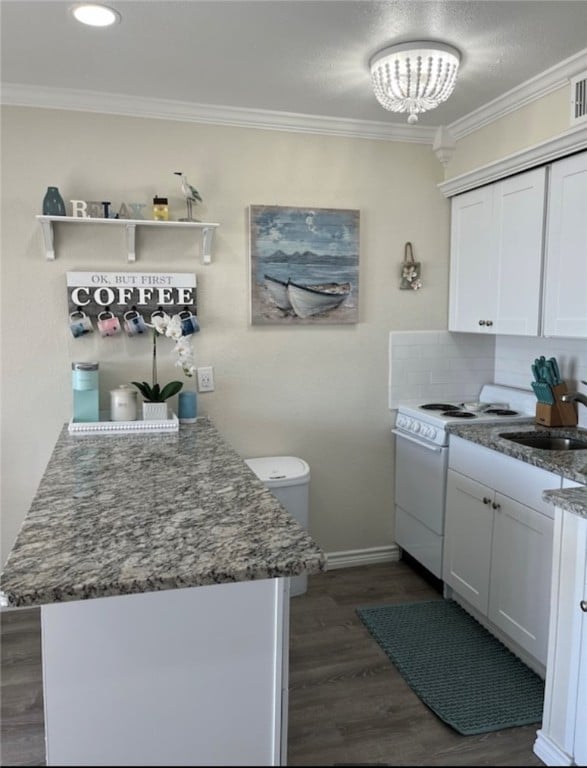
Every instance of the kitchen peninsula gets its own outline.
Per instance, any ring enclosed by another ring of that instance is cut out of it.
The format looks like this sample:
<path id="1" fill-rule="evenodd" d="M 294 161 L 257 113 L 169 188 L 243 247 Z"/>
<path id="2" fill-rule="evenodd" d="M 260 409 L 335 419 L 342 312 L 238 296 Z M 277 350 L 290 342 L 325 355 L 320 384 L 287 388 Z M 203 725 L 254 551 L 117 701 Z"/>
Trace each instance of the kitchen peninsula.
<path id="1" fill-rule="evenodd" d="M 41 605 L 47 764 L 72 765 L 275 765 L 284 762 L 287 715 L 289 576 L 324 570 L 325 554 L 281 505 L 205 417 L 182 427 L 177 434 L 79 436 L 63 429 L 0 579 L 3 603 L 15 607 Z"/>

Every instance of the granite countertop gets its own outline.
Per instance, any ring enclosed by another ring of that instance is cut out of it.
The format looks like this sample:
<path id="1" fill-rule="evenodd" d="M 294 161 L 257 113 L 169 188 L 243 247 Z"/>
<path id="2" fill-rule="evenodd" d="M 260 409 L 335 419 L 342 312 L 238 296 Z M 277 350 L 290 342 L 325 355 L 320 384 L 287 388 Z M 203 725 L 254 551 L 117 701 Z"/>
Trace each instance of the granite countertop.
<path id="1" fill-rule="evenodd" d="M 532 418 L 527 421 L 479 423 L 474 425 L 449 424 L 446 428 L 448 432 L 455 435 L 538 467 L 560 475 L 565 478 L 583 484 L 583 487 L 559 490 L 546 490 L 544 494 L 545 499 L 556 505 L 580 515 L 587 516 L 587 450 L 548 451 L 525 446 L 500 437 L 502 432 L 528 432 L 541 431 L 553 436 L 574 437 L 587 440 L 587 429 L 572 427 L 562 427 L 550 428 L 538 426 Z"/>
<path id="2" fill-rule="evenodd" d="M 126 594 L 315 573 L 325 569 L 325 555 L 305 530 L 292 518 L 236 452 L 224 440 L 206 416 L 172 434 L 72 436 L 65 425 L 0 578 L 0 597 L 9 606 L 26 606 Z"/>
<path id="3" fill-rule="evenodd" d="M 587 517 L 587 486 L 557 490 L 546 490 L 543 494 L 543 498 L 555 506 L 583 517 Z"/>
<path id="4" fill-rule="evenodd" d="M 533 465 L 583 484 L 587 484 L 587 450 L 552 451 L 528 447 L 500 437 L 502 432 L 543 432 L 552 436 L 571 437 L 587 440 L 587 429 L 568 427 L 547 428 L 537 425 L 533 419 L 520 421 L 486 422 L 473 425 L 469 424 L 447 424 L 446 429 L 449 433 Z"/>

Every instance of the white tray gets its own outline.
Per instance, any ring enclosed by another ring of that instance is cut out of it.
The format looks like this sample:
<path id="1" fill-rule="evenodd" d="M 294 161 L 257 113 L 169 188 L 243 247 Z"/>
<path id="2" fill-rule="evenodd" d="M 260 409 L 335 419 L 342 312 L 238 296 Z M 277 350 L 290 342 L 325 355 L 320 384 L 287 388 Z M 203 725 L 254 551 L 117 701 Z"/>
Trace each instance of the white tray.
<path id="1" fill-rule="evenodd" d="M 68 430 L 69 434 L 85 435 L 130 434 L 168 433 L 178 432 L 179 428 L 179 419 L 173 411 L 168 411 L 168 418 L 164 420 L 144 420 L 140 418 L 134 421 L 113 421 L 107 420 L 96 422 L 74 422 L 73 420 L 69 422 Z M 103 417 L 108 414 L 100 414 Z"/>

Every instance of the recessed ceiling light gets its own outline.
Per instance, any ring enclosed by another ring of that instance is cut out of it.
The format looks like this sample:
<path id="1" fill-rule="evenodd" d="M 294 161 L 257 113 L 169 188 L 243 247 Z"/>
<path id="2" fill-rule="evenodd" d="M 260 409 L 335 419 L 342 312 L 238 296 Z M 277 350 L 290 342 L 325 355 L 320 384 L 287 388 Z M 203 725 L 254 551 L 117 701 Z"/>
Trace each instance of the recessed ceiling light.
<path id="1" fill-rule="evenodd" d="M 81 4 L 73 7 L 72 12 L 75 18 L 80 22 L 87 25 L 99 27 L 109 26 L 120 21 L 121 18 L 118 12 L 106 6 L 94 4 Z"/>

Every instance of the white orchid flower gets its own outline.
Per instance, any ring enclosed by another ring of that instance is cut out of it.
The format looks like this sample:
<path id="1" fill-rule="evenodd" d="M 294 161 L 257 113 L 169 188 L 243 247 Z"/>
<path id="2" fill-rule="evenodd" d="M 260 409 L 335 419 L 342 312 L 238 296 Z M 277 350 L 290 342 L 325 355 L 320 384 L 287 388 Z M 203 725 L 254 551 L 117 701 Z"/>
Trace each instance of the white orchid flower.
<path id="1" fill-rule="evenodd" d="M 169 337 L 175 340 L 176 342 L 180 340 L 182 336 L 182 331 L 181 318 L 177 314 L 169 319 L 165 333 Z"/>
<path id="2" fill-rule="evenodd" d="M 160 335 L 165 335 L 170 319 L 169 315 L 165 313 L 161 315 L 154 315 L 151 317 L 152 323 L 147 325 L 149 325 L 155 329 Z"/>
<path id="3" fill-rule="evenodd" d="M 196 371 L 191 340 L 191 336 L 183 336 L 181 319 L 179 314 L 171 316 L 161 310 L 151 316 L 151 323 L 145 323 L 150 327 L 154 329 L 156 333 L 153 338 L 153 349 L 152 376 L 153 384 L 157 383 L 157 358 L 156 341 L 157 335 L 163 335 L 176 341 L 172 351 L 178 358 L 174 365 L 181 368 L 186 376 L 192 377 Z"/>

